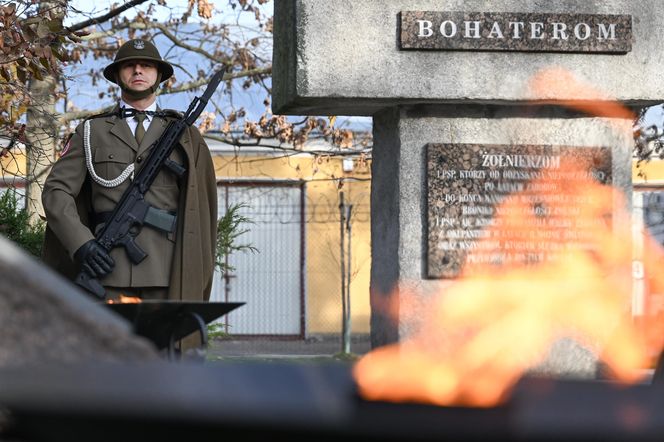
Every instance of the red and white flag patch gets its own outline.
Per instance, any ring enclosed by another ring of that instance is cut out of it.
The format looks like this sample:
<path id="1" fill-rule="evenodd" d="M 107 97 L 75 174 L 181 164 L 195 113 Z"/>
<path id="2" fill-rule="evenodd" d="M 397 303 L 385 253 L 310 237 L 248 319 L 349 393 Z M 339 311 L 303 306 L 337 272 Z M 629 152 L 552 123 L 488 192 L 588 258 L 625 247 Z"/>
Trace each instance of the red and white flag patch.
<path id="1" fill-rule="evenodd" d="M 60 154 L 61 157 L 65 155 L 69 150 L 71 145 L 71 136 L 67 141 Z"/>

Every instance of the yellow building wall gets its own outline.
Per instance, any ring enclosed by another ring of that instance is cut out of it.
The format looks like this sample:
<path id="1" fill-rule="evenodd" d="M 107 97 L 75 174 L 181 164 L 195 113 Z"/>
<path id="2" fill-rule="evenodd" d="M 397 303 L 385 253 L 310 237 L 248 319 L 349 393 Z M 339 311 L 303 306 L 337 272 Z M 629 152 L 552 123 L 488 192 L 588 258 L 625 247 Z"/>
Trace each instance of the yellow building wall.
<path id="1" fill-rule="evenodd" d="M 306 312 L 307 332 L 314 334 L 341 333 L 341 280 L 339 204 L 340 192 L 344 193 L 345 203 L 354 205 L 351 217 L 351 277 L 350 281 L 352 333 L 370 333 L 369 281 L 371 261 L 370 240 L 370 163 L 355 160 L 353 172 L 347 173 L 342 170 L 342 159 L 335 157 L 304 155 L 291 156 L 257 155 L 252 156 L 223 153 L 213 153 L 216 176 L 221 181 L 235 178 L 263 180 L 300 180 L 305 182 L 306 202 L 305 232 L 306 252 Z M 17 149 L 0 158 L 4 180 L 24 176 L 25 166 L 25 156 Z"/>
<path id="2" fill-rule="evenodd" d="M 664 184 L 664 161 L 658 159 L 654 159 L 647 162 L 644 161 L 640 162 L 633 160 L 632 167 L 632 182 L 637 185 L 651 183 Z"/>
<path id="3" fill-rule="evenodd" d="M 306 270 L 306 316 L 307 332 L 311 334 L 339 334 L 341 330 L 341 285 L 339 201 L 343 191 L 345 203 L 354 205 L 351 215 L 351 277 L 350 281 L 351 305 L 351 324 L 353 333 L 370 333 L 369 281 L 371 261 L 369 204 L 370 200 L 370 163 L 356 160 L 352 172 L 343 172 L 341 158 L 306 154 L 292 155 L 237 155 L 226 153 L 216 153 L 214 157 L 216 175 L 219 180 L 231 180 L 238 177 L 244 180 L 299 180 L 305 183 L 306 202 L 305 214 Z"/>
<path id="4" fill-rule="evenodd" d="M 6 180 L 14 178 L 22 178 L 25 176 L 26 168 L 26 159 L 24 153 L 18 149 L 12 149 L 12 150 L 4 153 L 0 158 L 0 166 L 2 169 L 2 178 Z"/>

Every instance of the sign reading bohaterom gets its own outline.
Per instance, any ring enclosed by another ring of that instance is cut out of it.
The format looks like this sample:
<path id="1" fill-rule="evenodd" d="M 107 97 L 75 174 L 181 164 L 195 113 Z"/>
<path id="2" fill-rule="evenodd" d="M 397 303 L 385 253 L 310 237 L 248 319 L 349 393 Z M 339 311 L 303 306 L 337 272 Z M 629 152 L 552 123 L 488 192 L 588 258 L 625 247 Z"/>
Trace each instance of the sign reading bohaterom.
<path id="1" fill-rule="evenodd" d="M 561 52 L 606 53 L 624 54 L 632 50 L 632 16 L 626 15 L 569 14 L 464 12 L 402 11 L 399 18 L 401 50 L 445 50 L 490 51 Z"/>

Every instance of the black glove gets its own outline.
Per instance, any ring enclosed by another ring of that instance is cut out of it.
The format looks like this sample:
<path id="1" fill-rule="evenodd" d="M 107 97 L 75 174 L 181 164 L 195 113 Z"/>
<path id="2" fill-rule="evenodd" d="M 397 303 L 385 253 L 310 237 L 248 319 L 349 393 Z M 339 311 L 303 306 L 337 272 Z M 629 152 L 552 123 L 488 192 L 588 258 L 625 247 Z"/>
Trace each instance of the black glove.
<path id="1" fill-rule="evenodd" d="M 113 270 L 115 263 L 114 261 L 108 253 L 97 241 L 93 239 L 82 245 L 74 254 L 74 259 L 82 266 L 82 270 L 89 274 L 91 276 L 98 279 L 102 278 L 108 274 Z"/>

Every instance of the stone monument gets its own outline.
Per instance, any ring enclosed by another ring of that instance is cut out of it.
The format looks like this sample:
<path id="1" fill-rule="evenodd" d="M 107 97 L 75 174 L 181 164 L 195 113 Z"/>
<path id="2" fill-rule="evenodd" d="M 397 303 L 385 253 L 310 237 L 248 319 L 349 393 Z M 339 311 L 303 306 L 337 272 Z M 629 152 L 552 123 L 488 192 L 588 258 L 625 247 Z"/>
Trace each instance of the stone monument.
<path id="1" fill-rule="evenodd" d="M 602 2 L 513 0 L 492 1 L 472 0 L 375 0 L 364 2 L 345 0 L 276 0 L 273 81 L 273 110 L 275 114 L 348 115 L 373 116 L 374 141 L 372 179 L 372 259 L 371 282 L 372 310 L 371 331 L 373 347 L 395 342 L 410 334 L 413 322 L 403 313 L 394 322 L 381 307 L 400 281 L 416 288 L 424 305 L 428 294 L 457 276 L 466 245 L 473 242 L 465 225 L 487 222 L 495 208 L 478 202 L 500 186 L 519 186 L 518 174 L 531 173 L 557 162 L 561 155 L 595 156 L 597 180 L 624 190 L 628 196 L 631 189 L 631 158 L 632 146 L 630 110 L 662 101 L 664 82 L 660 81 L 664 62 L 652 53 L 664 36 L 664 11 L 658 1 L 607 0 Z M 616 216 L 615 223 L 630 222 Z"/>
<path id="2" fill-rule="evenodd" d="M 2 339 L 0 343 L 0 369 L 55 365 L 69 365 L 94 362 L 101 363 L 139 363 L 159 360 L 158 351 L 150 341 L 134 334 L 130 323 L 116 315 L 76 287 L 5 238 L 0 236 L 0 319 Z"/>

